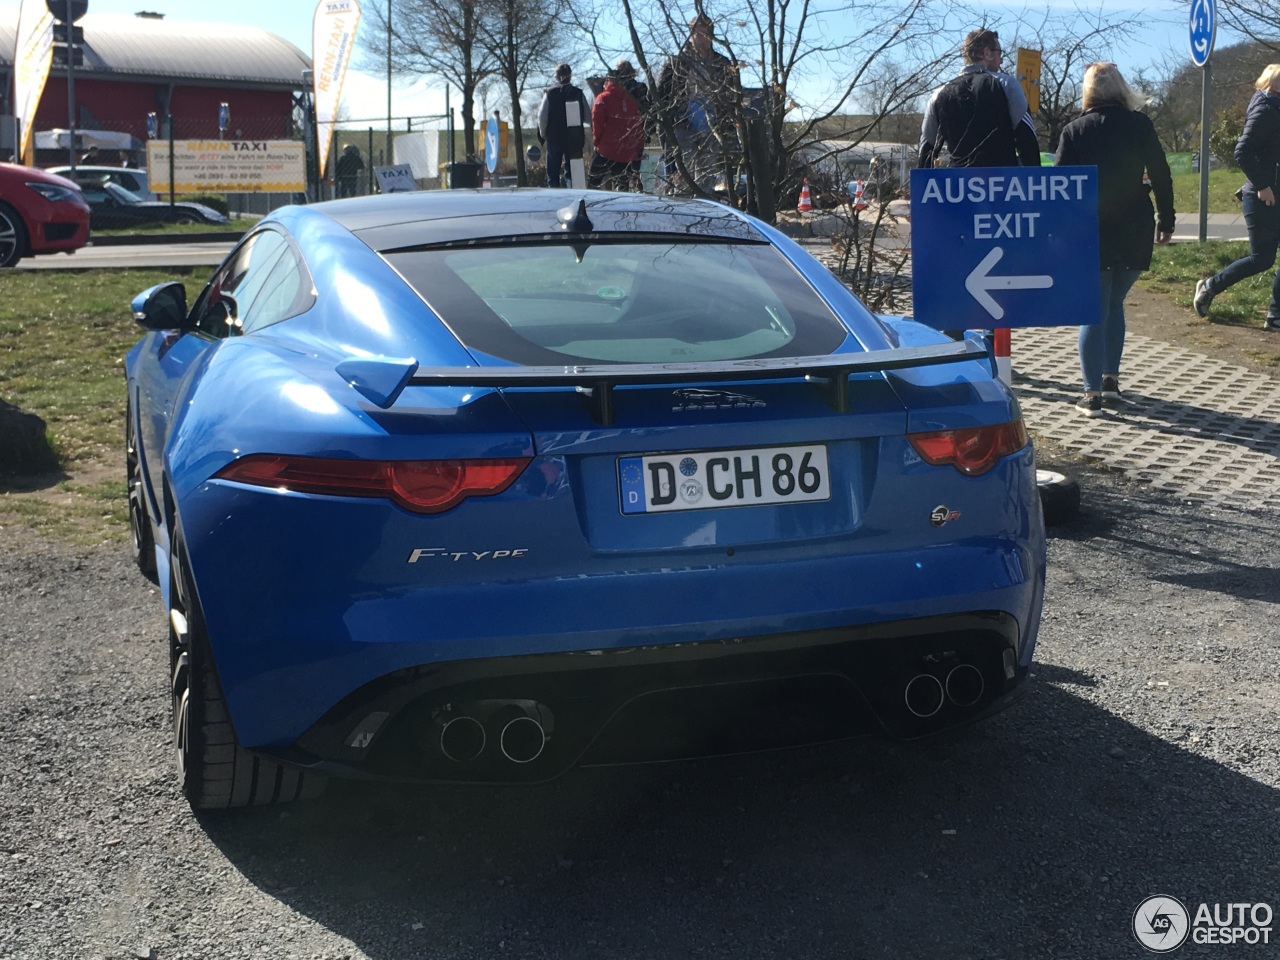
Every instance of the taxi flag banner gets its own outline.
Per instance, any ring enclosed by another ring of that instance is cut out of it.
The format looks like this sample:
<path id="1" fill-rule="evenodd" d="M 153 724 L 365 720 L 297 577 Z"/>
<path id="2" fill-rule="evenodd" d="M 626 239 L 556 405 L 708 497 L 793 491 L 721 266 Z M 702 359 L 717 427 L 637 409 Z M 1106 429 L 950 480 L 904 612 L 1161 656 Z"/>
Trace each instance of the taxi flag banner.
<path id="1" fill-rule="evenodd" d="M 314 101 L 317 129 L 318 168 L 322 175 L 326 168 L 344 79 L 352 53 L 361 13 L 359 0 L 320 0 L 315 11 L 313 23 L 313 66 Z"/>
<path id="2" fill-rule="evenodd" d="M 51 68 L 53 35 L 53 18 L 45 5 L 37 0 L 23 0 L 19 13 L 14 58 L 14 115 L 21 125 L 21 140 L 15 156 L 17 162 L 33 165 L 33 140 L 35 115 Z"/>

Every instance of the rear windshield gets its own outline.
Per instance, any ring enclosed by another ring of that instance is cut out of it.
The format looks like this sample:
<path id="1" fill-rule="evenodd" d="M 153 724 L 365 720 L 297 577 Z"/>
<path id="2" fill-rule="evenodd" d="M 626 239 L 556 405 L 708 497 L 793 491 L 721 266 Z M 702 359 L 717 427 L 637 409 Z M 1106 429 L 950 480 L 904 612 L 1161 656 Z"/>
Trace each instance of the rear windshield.
<path id="1" fill-rule="evenodd" d="M 553 242 L 392 252 L 384 255 L 467 347 L 523 365 L 557 365 L 569 362 L 699 362 L 761 357 L 822 355 L 841 345 L 848 331 L 799 274 L 771 245 L 681 241 L 572 243 L 556 238 Z"/>

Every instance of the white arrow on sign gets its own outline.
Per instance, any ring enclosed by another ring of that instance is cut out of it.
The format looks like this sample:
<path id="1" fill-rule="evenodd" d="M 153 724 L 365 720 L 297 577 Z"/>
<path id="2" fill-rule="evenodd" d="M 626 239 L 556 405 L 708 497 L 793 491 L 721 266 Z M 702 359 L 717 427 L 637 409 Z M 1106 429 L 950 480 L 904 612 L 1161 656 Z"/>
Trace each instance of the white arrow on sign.
<path id="1" fill-rule="evenodd" d="M 995 246 L 974 269 L 965 280 L 965 288 L 996 321 L 1002 319 L 1005 312 L 1003 308 L 990 294 L 989 290 L 1018 289 L 1040 289 L 1053 287 L 1053 278 L 1047 275 L 989 276 L 989 271 L 1003 258 L 1003 248 Z"/>

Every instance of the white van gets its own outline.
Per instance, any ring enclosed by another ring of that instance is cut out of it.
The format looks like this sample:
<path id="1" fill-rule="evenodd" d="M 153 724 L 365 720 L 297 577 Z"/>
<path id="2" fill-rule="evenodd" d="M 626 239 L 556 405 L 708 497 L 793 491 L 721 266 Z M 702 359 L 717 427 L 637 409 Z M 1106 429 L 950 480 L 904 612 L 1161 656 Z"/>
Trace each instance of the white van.
<path id="1" fill-rule="evenodd" d="M 89 165 L 76 165 L 74 177 L 69 166 L 60 166 L 48 168 L 49 172 L 72 179 L 79 183 L 108 181 L 116 183 L 143 200 L 156 200 L 165 199 L 150 191 L 146 169 Z"/>

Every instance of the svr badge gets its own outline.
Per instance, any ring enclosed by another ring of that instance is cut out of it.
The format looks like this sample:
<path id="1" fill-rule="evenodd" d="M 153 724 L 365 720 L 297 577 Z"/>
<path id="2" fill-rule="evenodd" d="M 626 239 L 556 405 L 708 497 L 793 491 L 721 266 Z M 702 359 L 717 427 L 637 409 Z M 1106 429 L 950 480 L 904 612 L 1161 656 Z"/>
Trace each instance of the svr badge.
<path id="1" fill-rule="evenodd" d="M 932 510 L 930 519 L 933 526 L 940 527 L 960 516 L 960 511 L 950 510 L 946 505 L 939 505 Z"/>

